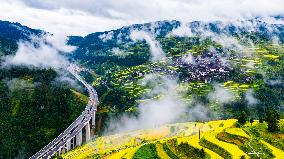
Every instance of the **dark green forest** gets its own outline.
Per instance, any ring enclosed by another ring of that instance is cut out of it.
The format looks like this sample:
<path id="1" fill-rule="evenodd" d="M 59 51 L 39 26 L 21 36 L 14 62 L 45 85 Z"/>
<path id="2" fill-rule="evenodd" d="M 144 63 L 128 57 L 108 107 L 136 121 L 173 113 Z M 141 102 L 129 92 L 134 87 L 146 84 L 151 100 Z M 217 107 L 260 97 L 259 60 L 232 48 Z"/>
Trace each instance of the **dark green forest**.
<path id="1" fill-rule="evenodd" d="M 74 93 L 73 87 L 69 83 L 59 80 L 62 76 L 57 72 L 65 70 L 59 70 L 40 68 L 21 66 L 2 66 L 1 62 L 5 61 L 1 57 L 15 54 L 18 48 L 18 40 L 30 40 L 29 35 L 39 35 L 42 31 L 32 29 L 22 26 L 19 23 L 13 24 L 23 28 L 22 32 L 11 26 L 9 22 L 1 22 L 0 23 L 1 32 L 0 30 L 0 159 L 11 159 L 16 157 L 27 158 L 33 155 L 51 141 L 68 127 L 81 113 L 87 102 L 87 97 L 82 94 L 78 97 L 78 93 Z"/>
<path id="2" fill-rule="evenodd" d="M 29 157 L 35 153 L 67 128 L 77 117 L 85 107 L 86 101 L 78 97 L 70 90 L 72 88 L 67 84 L 56 82 L 57 73 L 51 69 L 33 69 L 21 67 L 12 67 L 14 68 L 0 70 L 0 99 L 0 146 L 1 144 L 0 153 L 0 158 L 13 158 L 17 156 L 22 156 Z"/>

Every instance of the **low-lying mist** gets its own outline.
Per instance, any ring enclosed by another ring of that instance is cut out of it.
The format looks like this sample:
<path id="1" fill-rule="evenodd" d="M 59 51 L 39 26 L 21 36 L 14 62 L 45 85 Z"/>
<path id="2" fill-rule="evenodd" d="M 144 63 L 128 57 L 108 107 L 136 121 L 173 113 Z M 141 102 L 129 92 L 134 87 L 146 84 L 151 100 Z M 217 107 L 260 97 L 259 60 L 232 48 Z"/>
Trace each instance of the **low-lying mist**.
<path id="1" fill-rule="evenodd" d="M 139 102 L 138 110 L 138 116 L 131 116 L 124 114 L 121 118 L 117 119 L 111 119 L 110 124 L 106 132 L 109 133 L 115 133 L 128 131 L 141 129 L 152 128 L 173 122 L 177 121 L 180 116 L 185 113 L 185 105 L 181 99 L 182 93 L 177 91 L 178 84 L 176 80 L 165 76 L 161 76 L 157 74 L 148 74 L 144 79 L 140 80 L 140 84 L 147 85 L 151 86 L 151 91 L 144 95 L 153 99 Z"/>
<path id="2" fill-rule="evenodd" d="M 130 35 L 130 39 L 132 39 L 134 41 L 145 40 L 150 47 L 151 56 L 152 56 L 151 60 L 154 61 L 155 61 L 167 58 L 166 57 L 166 55 L 162 49 L 158 41 L 155 40 L 153 36 L 149 33 L 144 31 L 139 31 L 133 30 Z"/>
<path id="3" fill-rule="evenodd" d="M 138 100 L 137 115 L 130 115 L 126 113 L 118 118 L 110 118 L 109 125 L 105 130 L 105 134 L 122 132 L 134 130 L 152 128 L 171 123 L 187 121 L 204 121 L 212 119 L 218 119 L 221 117 L 212 110 L 211 110 L 207 102 L 216 104 L 222 109 L 223 106 L 235 102 L 237 99 L 237 94 L 217 81 L 209 81 L 212 89 L 206 96 L 206 102 L 200 101 L 192 97 L 191 103 L 184 102 L 183 98 L 186 91 L 180 91 L 178 78 L 173 78 L 165 75 L 157 74 L 147 74 L 138 84 L 150 86 L 151 91 L 143 95 L 148 100 Z M 232 68 L 236 65 L 229 60 L 234 56 L 239 58 L 248 57 L 255 57 L 254 53 L 248 50 L 252 48 L 256 48 L 254 41 L 244 36 L 243 33 L 245 31 L 249 33 L 255 32 L 259 32 L 260 26 L 265 27 L 265 33 L 273 44 L 279 44 L 280 42 L 277 32 L 277 27 L 274 26 L 275 22 L 270 19 L 264 19 L 264 23 L 260 23 L 256 20 L 251 20 L 223 22 L 216 25 L 218 31 L 213 31 L 208 28 L 208 25 L 202 24 L 194 28 L 188 23 L 181 22 L 180 27 L 174 29 L 166 36 L 169 37 L 173 36 L 182 37 L 200 37 L 201 41 L 209 38 L 213 41 L 222 46 L 222 53 L 220 54 L 214 46 L 210 46 L 207 51 L 216 55 L 222 65 L 231 68 Z M 161 47 L 160 43 L 155 38 L 154 32 L 139 31 L 133 30 L 130 35 L 130 38 L 135 42 L 139 40 L 145 40 L 149 45 L 152 57 L 151 61 L 153 62 L 165 59 L 169 60 Z M 247 103 L 248 106 L 253 106 L 259 103 L 259 100 L 255 98 L 253 89 L 248 89 L 245 93 L 244 99 Z M 200 64 L 195 62 L 195 58 L 189 51 L 181 57 L 182 63 L 187 64 L 196 65 Z M 246 68 L 255 68 L 254 64 L 246 63 Z M 234 34 L 231 33 L 230 26 L 235 26 Z M 209 57 L 207 60 L 211 60 Z M 269 83 L 275 83 L 273 81 Z"/>
<path id="4" fill-rule="evenodd" d="M 68 61 L 67 60 L 64 56 L 63 54 L 68 52 L 72 52 L 75 48 L 71 46 L 66 45 L 66 38 L 63 36 L 52 36 L 46 35 L 48 36 L 40 37 L 32 37 L 32 41 L 20 41 L 18 44 L 18 49 L 15 55 L 9 55 L 3 58 L 5 59 L 5 60 L 3 64 L 4 68 L 5 66 L 7 67 L 11 65 L 34 66 L 34 67 L 43 68 L 56 68 L 54 69 L 64 68 L 68 65 Z"/>
<path id="5" fill-rule="evenodd" d="M 18 49 L 15 54 L 9 55 L 2 57 L 3 61 L 0 66 L 0 67 L 4 68 L 8 68 L 15 66 L 22 66 L 27 67 L 33 69 L 47 69 L 51 68 L 57 71 L 57 77 L 54 82 L 59 83 L 81 90 L 83 88 L 77 84 L 79 83 L 71 77 L 65 69 L 71 64 L 65 56 L 75 50 L 75 47 L 66 44 L 67 40 L 66 36 L 62 35 L 49 35 L 49 34 L 41 37 L 31 36 L 32 41 L 18 41 Z M 14 80 L 7 82 L 12 84 Z M 21 84 L 21 82 L 16 82 Z"/>

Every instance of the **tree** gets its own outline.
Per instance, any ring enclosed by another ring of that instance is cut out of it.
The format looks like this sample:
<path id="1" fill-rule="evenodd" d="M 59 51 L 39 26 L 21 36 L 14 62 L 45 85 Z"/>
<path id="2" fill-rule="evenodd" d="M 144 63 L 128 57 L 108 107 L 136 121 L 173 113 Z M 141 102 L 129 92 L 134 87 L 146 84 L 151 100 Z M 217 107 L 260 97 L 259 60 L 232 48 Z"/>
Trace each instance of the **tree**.
<path id="1" fill-rule="evenodd" d="M 205 158 L 206 157 L 206 153 L 203 148 L 202 148 L 200 152 L 200 157 Z"/>
<path id="2" fill-rule="evenodd" d="M 262 117 L 259 119 L 259 123 L 263 123 L 264 119 Z"/>
<path id="3" fill-rule="evenodd" d="M 278 113 L 275 109 L 271 109 L 273 110 L 268 111 L 266 115 L 265 120 L 267 122 L 268 126 L 268 131 L 270 132 L 274 132 L 279 131 L 280 127 L 279 129 L 279 122 L 280 118 L 279 111 Z"/>
<path id="4" fill-rule="evenodd" d="M 254 122 L 254 119 L 252 118 L 250 118 L 250 122 L 252 127 L 252 123 Z"/>
<path id="5" fill-rule="evenodd" d="M 246 122 L 246 114 L 243 110 L 241 114 L 238 118 L 238 122 L 242 125 L 244 125 Z"/>

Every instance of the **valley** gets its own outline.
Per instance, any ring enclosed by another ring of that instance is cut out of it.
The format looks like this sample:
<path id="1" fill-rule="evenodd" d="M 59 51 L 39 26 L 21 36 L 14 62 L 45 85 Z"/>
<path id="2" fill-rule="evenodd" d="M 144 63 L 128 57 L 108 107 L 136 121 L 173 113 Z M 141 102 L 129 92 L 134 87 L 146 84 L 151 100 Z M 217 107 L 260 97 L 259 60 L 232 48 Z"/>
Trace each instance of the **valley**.
<path id="1" fill-rule="evenodd" d="M 283 85 L 284 73 L 284 25 L 280 23 L 272 23 L 261 16 L 237 21 L 194 21 L 184 22 L 176 20 L 166 20 L 140 24 L 134 24 L 107 31 L 90 33 L 78 36 L 70 35 L 62 39 L 44 30 L 32 29 L 19 23 L 0 21 L 0 145 L 0 158 L 83 158 L 125 158 L 129 159 L 188 158 L 224 158 L 233 159 L 284 158 L 284 126 L 284 89 Z M 273 20 L 282 22 L 284 18 L 275 16 Z"/>

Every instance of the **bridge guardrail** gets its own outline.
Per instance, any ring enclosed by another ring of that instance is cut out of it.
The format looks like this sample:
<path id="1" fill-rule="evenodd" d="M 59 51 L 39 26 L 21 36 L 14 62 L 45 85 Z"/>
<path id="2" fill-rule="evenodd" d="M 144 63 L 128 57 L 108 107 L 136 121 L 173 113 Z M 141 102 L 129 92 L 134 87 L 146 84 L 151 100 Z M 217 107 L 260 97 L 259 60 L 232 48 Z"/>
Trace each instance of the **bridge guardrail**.
<path id="1" fill-rule="evenodd" d="M 79 131 L 83 129 L 90 120 L 92 116 L 93 113 L 96 113 L 98 101 L 97 93 L 95 89 L 84 81 L 72 68 L 68 68 L 67 70 L 79 81 L 83 84 L 88 91 L 89 95 L 89 99 L 88 103 L 86 107 L 79 117 L 77 117 L 75 121 L 66 128 L 62 133 L 43 148 L 29 159 L 47 158 L 51 157 L 53 155 L 64 146 L 68 142 L 77 135 Z"/>

